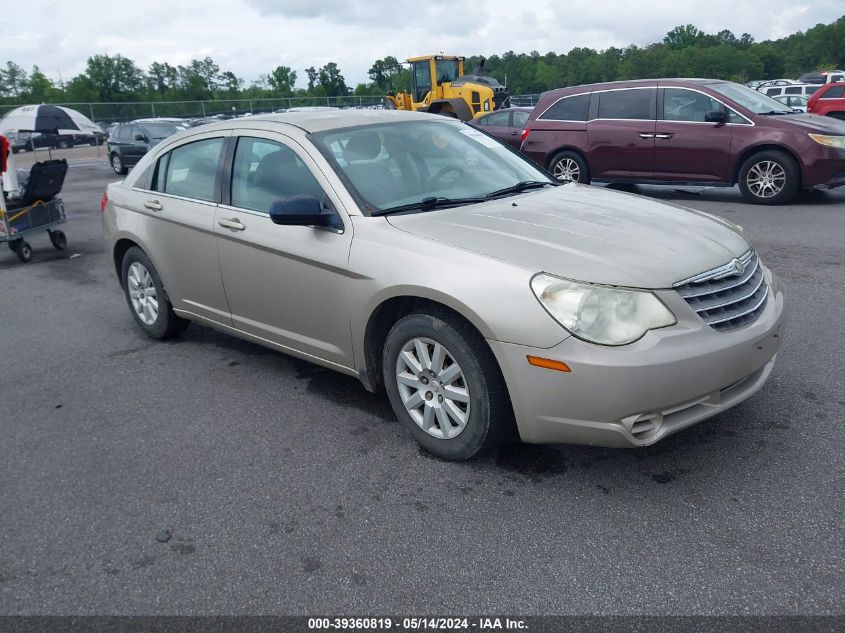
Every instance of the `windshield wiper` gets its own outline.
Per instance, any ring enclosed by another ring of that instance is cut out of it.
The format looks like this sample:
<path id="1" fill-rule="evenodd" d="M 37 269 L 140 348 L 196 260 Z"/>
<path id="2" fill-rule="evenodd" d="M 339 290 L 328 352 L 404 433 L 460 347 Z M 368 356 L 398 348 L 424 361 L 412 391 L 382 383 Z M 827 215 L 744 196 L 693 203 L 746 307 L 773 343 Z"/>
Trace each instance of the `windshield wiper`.
<path id="1" fill-rule="evenodd" d="M 405 204 L 378 210 L 371 213 L 372 216 L 379 216 L 406 211 L 417 210 L 427 211 L 437 208 L 484 202 L 488 198 L 484 197 L 450 198 L 442 197 L 426 197 L 417 202 Z"/>
<path id="2" fill-rule="evenodd" d="M 758 113 L 760 115 L 780 115 L 793 114 L 793 112 L 791 111 L 772 111 L 774 110 L 766 112 Z"/>
<path id="3" fill-rule="evenodd" d="M 539 181 L 521 181 L 513 185 L 499 190 L 496 190 L 486 195 L 487 200 L 496 197 L 515 193 L 519 193 L 531 189 L 543 187 L 548 185 L 553 186 L 559 186 L 561 182 Z"/>

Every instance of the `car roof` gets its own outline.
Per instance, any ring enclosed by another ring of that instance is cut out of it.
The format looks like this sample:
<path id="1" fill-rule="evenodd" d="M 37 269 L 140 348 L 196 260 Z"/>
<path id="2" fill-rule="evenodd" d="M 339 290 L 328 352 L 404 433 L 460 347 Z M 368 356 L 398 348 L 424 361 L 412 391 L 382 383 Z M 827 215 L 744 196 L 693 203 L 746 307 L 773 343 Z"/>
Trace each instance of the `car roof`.
<path id="1" fill-rule="evenodd" d="M 308 133 L 344 128 L 385 123 L 420 120 L 430 121 L 435 114 L 392 110 L 369 110 L 349 109 L 347 110 L 331 110 L 279 113 L 252 116 L 245 119 L 233 119 L 210 124 L 203 126 L 204 130 L 217 129 L 229 129 L 254 127 L 257 122 L 262 122 L 292 125 Z M 451 120 L 441 116 L 441 120 Z"/>
<path id="2" fill-rule="evenodd" d="M 674 84 L 680 85 L 687 84 L 708 85 L 726 83 L 730 83 L 725 80 L 704 78 L 654 78 L 650 79 L 623 80 L 617 81 L 577 85 L 554 89 L 548 91 L 542 94 L 542 98 L 552 94 L 559 94 L 563 92 L 590 92 L 599 90 L 643 86 L 641 85 Z"/>

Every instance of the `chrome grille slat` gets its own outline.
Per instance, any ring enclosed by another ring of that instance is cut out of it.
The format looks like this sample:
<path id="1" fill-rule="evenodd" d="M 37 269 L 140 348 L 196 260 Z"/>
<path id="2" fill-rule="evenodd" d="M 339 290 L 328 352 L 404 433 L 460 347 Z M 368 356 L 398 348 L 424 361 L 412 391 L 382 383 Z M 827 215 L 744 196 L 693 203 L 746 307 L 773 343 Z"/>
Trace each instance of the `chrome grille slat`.
<path id="1" fill-rule="evenodd" d="M 739 286 L 747 282 L 755 273 L 757 269 L 759 260 L 755 259 L 751 264 L 751 268 L 746 271 L 740 280 L 733 278 L 727 278 L 716 281 L 688 282 L 686 285 L 676 286 L 676 288 L 686 300 L 687 299 L 723 291 Z M 710 285 L 686 291 L 687 287 L 700 284 L 701 283 L 707 283 Z"/>
<path id="2" fill-rule="evenodd" d="M 709 326 L 718 331 L 729 331 L 749 324 L 756 320 L 766 303 L 769 294 L 762 266 L 753 250 L 749 250 L 738 259 L 746 269 L 740 274 L 730 274 L 737 269 L 734 261 L 675 284 L 674 288 L 687 303 Z"/>

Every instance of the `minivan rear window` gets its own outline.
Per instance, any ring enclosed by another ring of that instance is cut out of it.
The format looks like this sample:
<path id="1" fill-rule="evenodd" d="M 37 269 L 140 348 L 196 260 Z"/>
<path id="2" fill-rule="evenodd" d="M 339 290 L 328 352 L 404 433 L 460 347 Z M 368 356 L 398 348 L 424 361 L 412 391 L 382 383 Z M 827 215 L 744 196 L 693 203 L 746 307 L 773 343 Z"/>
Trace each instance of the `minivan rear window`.
<path id="1" fill-rule="evenodd" d="M 546 120 L 579 121 L 587 121 L 590 102 L 590 94 L 582 94 L 562 98 L 547 109 L 539 118 Z"/>
<path id="2" fill-rule="evenodd" d="M 599 98 L 598 119 L 652 119 L 655 106 L 656 94 L 656 89 L 628 89 L 624 90 L 614 90 L 598 93 Z"/>

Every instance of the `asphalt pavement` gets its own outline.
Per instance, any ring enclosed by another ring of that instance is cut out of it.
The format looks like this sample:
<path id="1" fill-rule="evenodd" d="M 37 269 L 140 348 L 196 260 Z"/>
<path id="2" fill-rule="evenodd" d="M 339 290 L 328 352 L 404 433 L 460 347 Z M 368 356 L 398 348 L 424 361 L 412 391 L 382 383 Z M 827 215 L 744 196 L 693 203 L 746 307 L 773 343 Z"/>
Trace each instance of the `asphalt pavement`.
<path id="1" fill-rule="evenodd" d="M 845 435 L 845 192 L 803 194 L 795 204 L 776 208 L 745 205 L 737 190 L 681 190 L 641 187 L 636 191 L 715 213 L 742 225 L 764 260 L 786 283 L 788 315 L 785 342 L 772 377 L 760 393 L 726 413 L 643 450 L 621 450 L 565 446 L 506 446 L 478 462 L 446 464 L 422 452 L 395 420 L 385 397 L 369 394 L 355 380 L 192 324 L 178 340 L 164 343 L 147 339 L 134 325 L 100 240 L 99 201 L 106 183 L 117 179 L 93 147 L 68 150 L 72 163 L 65 186 L 68 251 L 53 251 L 46 235 L 34 237 L 34 261 L 23 265 L 3 246 L 0 258 L 0 614 L 802 614 L 842 614 L 845 547 L 843 536 L 843 439 Z"/>

